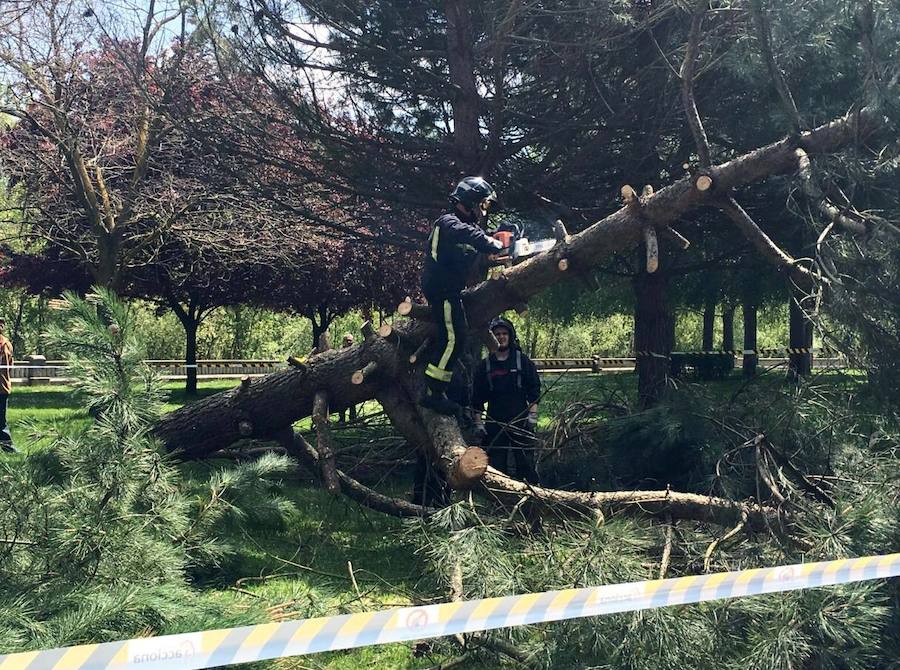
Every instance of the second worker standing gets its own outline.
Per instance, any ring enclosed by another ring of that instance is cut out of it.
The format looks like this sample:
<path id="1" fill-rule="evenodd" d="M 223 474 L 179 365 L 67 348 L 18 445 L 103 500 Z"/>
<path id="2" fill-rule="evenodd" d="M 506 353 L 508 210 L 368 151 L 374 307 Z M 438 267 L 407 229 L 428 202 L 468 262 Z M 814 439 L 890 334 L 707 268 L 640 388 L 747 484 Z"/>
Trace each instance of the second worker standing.
<path id="1" fill-rule="evenodd" d="M 497 318 L 489 325 L 499 344 L 499 350 L 483 359 L 476 369 L 473 381 L 473 404 L 476 414 L 476 431 L 481 433 L 491 466 L 510 475 L 508 461 L 511 454 L 515 460 L 515 477 L 532 484 L 538 484 L 538 477 L 534 466 L 535 436 L 541 385 L 536 366 L 522 351 L 512 323 L 502 318 Z M 483 425 L 481 417 L 485 404 L 487 405 L 487 425 Z"/>

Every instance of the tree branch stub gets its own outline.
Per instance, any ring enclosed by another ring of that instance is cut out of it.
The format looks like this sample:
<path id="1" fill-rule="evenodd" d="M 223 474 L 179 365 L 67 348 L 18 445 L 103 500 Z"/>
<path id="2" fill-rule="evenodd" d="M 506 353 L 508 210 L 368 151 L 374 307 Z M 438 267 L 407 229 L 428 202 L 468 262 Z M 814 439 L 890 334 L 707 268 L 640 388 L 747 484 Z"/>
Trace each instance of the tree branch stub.
<path id="1" fill-rule="evenodd" d="M 325 487 L 332 494 L 340 494 L 340 485 L 336 470 L 334 454 L 332 447 L 332 438 L 329 425 L 329 406 L 327 392 L 319 391 L 314 396 L 312 417 L 317 435 L 317 449 L 322 480 Z"/>
<path id="2" fill-rule="evenodd" d="M 375 360 L 367 364 L 361 369 L 354 372 L 351 379 L 351 383 L 355 385 L 360 385 L 364 383 L 377 372 L 379 365 Z"/>
<path id="3" fill-rule="evenodd" d="M 427 338 L 425 338 L 413 353 L 409 357 L 409 363 L 412 365 L 416 364 L 420 359 L 430 344 L 430 340 Z"/>
<path id="4" fill-rule="evenodd" d="M 371 322 L 366 320 L 361 327 L 361 331 L 366 342 L 370 342 L 375 336 L 375 331 Z"/>

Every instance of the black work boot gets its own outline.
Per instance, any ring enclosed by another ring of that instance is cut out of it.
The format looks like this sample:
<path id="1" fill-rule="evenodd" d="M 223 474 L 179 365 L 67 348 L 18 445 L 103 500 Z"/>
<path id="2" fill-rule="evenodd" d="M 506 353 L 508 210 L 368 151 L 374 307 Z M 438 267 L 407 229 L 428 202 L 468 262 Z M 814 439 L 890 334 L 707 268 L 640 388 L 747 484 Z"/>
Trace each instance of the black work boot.
<path id="1" fill-rule="evenodd" d="M 419 405 L 443 415 L 458 417 L 462 409 L 458 404 L 450 400 L 446 394 L 446 389 L 449 384 L 435 380 L 430 377 L 426 379 L 426 386 L 419 398 Z"/>

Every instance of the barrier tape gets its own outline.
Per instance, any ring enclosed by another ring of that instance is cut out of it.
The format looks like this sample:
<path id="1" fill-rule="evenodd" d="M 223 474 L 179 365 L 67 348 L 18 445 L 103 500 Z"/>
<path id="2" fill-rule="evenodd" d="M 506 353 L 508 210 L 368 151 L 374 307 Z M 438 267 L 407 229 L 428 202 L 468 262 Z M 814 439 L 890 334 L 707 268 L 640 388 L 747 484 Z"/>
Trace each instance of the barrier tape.
<path id="1" fill-rule="evenodd" d="M 629 583 L 432 605 L 164 636 L 12 654 L 0 657 L 0 670 L 192 670 L 234 664 L 495 629 L 729 598 L 733 598 L 900 576 L 900 553 L 896 554 Z"/>

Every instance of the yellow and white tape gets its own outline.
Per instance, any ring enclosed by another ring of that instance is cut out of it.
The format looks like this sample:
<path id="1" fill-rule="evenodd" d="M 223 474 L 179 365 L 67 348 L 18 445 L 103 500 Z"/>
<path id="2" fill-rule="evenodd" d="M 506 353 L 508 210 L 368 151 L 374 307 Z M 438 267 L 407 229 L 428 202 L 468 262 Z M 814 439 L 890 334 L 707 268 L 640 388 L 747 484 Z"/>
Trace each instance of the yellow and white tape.
<path id="1" fill-rule="evenodd" d="M 900 576 L 900 554 L 886 555 L 649 581 L 406 608 L 173 635 L 21 653 L 0 656 L 0 670 L 190 670 L 322 652 L 583 617 L 863 581 Z"/>

